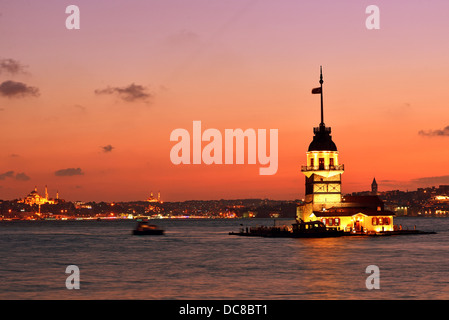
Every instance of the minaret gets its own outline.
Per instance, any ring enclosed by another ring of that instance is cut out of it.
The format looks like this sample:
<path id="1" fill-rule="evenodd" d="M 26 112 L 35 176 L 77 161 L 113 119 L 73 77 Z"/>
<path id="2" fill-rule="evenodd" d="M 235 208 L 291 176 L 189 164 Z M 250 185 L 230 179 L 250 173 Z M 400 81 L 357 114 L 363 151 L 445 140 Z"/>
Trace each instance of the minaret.
<path id="1" fill-rule="evenodd" d="M 45 185 L 45 199 L 48 200 L 48 192 L 47 185 Z"/>
<path id="2" fill-rule="evenodd" d="M 374 177 L 372 184 L 371 185 L 371 191 L 372 195 L 377 195 L 378 191 L 378 185 Z"/>
<path id="3" fill-rule="evenodd" d="M 307 165 L 300 168 L 306 177 L 305 190 L 305 202 L 303 206 L 298 207 L 297 214 L 297 218 L 306 221 L 315 220 L 313 213 L 315 211 L 321 211 L 334 206 L 338 206 L 341 202 L 341 175 L 344 171 L 344 165 L 339 164 L 337 147 L 332 140 L 330 127 L 326 127 L 324 121 L 323 98 L 323 78 L 322 69 L 320 66 L 320 87 L 313 89 L 312 94 L 321 94 L 321 121 L 318 127 L 313 128 L 314 135 L 313 140 L 309 146 L 307 154 Z"/>

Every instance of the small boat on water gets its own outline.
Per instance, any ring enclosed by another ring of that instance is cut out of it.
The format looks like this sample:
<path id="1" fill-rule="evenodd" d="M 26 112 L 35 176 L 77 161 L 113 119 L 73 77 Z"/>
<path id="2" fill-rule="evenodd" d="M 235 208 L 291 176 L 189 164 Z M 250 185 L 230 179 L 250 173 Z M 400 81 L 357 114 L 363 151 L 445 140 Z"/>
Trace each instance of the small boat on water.
<path id="1" fill-rule="evenodd" d="M 157 227 L 156 225 L 150 224 L 146 221 L 139 221 L 135 229 L 133 231 L 133 235 L 162 235 L 164 234 L 164 230 Z"/>
<path id="2" fill-rule="evenodd" d="M 327 226 L 323 222 L 319 221 L 309 221 L 311 222 L 296 221 L 296 223 L 292 225 L 292 237 L 299 238 L 316 237 L 314 238 L 333 237 L 337 237 L 345 235 L 344 230 L 338 230 L 325 227 Z"/>
<path id="3" fill-rule="evenodd" d="M 320 221 L 313 221 L 309 222 L 297 221 L 291 227 L 285 226 L 261 226 L 242 229 L 238 232 L 229 232 L 230 235 L 248 236 L 269 237 L 277 237 L 300 238 L 316 238 L 333 237 L 337 237 L 345 235 L 344 231 L 338 230 L 329 229 Z"/>

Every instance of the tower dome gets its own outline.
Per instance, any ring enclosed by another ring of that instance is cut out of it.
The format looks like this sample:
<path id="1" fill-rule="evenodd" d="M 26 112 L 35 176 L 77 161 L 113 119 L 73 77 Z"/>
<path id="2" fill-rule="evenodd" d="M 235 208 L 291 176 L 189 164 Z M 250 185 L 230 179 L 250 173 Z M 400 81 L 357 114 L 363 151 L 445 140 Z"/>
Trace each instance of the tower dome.
<path id="1" fill-rule="evenodd" d="M 309 146 L 308 151 L 337 151 L 337 148 L 335 144 L 332 140 L 331 132 L 331 128 L 329 127 L 325 127 L 324 124 L 320 124 L 320 127 L 318 127 L 314 128 L 314 134 L 315 134 L 312 141 Z"/>

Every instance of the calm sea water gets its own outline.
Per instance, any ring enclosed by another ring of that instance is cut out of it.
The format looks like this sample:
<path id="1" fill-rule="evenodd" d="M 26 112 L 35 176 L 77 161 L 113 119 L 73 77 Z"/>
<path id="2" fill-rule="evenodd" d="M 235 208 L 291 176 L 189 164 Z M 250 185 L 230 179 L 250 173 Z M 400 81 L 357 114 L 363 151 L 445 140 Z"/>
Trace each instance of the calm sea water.
<path id="1" fill-rule="evenodd" d="M 60 221 L 0 222 L 0 299 L 265 299 L 275 300 L 308 299 L 449 299 L 449 218 L 396 218 L 394 223 L 422 230 L 439 232 L 435 234 L 380 237 L 348 237 L 321 239 L 258 238 L 231 236 L 227 232 L 239 230 L 240 225 L 273 225 L 273 220 L 155 220 L 156 224 L 166 229 L 165 236 L 133 236 L 131 232 L 136 221 Z M 65 272 L 67 265 L 77 265 L 80 270 L 80 290 L 67 290 L 65 283 L 68 276 Z M 380 270 L 380 290 L 368 290 L 364 282 L 369 275 L 365 272 L 367 265 L 377 265 Z M 291 224 L 292 220 L 276 220 L 277 224 Z"/>

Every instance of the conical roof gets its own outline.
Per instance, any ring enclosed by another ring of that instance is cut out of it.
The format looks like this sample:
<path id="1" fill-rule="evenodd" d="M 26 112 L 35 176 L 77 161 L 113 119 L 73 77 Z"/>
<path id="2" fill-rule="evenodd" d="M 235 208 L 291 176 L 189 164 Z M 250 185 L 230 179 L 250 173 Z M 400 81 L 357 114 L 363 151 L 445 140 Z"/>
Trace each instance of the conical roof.
<path id="1" fill-rule="evenodd" d="M 320 123 L 320 127 L 314 128 L 314 136 L 312 141 L 309 146 L 308 151 L 337 151 L 337 148 L 335 144 L 332 140 L 331 132 L 331 128 L 329 127 L 325 127 L 325 125 Z"/>

